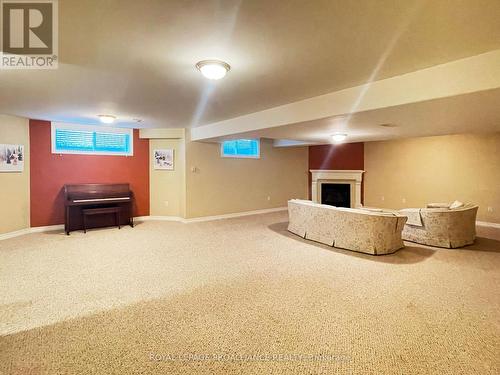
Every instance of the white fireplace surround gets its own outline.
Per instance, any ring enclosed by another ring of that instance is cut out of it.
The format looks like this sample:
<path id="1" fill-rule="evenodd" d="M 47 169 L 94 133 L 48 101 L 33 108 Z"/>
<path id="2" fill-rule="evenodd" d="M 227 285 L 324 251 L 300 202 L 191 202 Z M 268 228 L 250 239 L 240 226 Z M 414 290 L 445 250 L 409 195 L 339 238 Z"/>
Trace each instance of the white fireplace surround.
<path id="1" fill-rule="evenodd" d="M 361 200 L 361 186 L 364 170 L 309 170 L 312 174 L 311 193 L 312 202 L 321 203 L 321 184 L 326 183 L 332 183 L 351 184 L 351 207 L 362 207 Z"/>

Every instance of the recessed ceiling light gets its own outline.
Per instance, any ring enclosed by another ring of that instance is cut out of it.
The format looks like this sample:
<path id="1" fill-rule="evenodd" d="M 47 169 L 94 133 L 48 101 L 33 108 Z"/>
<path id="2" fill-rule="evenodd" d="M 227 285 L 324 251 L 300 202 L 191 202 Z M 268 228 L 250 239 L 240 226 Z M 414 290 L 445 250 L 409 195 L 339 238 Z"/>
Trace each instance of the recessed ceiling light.
<path id="1" fill-rule="evenodd" d="M 223 78 L 227 73 L 230 69 L 230 65 L 222 61 L 216 60 L 204 60 L 197 63 L 196 67 L 202 74 L 206 78 L 212 80 L 217 80 Z"/>
<path id="2" fill-rule="evenodd" d="M 390 128 L 398 127 L 398 125 L 393 123 L 383 123 L 385 124 L 380 124 L 381 127 L 385 127 Z"/>
<path id="3" fill-rule="evenodd" d="M 332 138 L 335 143 L 339 143 L 344 141 L 347 137 L 347 134 L 337 133 L 333 135 L 332 134 Z"/>
<path id="4" fill-rule="evenodd" d="M 116 119 L 116 117 L 112 115 L 98 115 L 99 118 L 102 123 L 109 124 L 113 123 Z"/>

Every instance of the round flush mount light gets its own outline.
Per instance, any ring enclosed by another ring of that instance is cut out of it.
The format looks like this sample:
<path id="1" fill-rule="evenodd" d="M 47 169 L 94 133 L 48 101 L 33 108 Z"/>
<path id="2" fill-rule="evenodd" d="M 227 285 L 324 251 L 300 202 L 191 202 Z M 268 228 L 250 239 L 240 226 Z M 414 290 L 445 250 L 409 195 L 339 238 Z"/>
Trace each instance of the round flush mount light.
<path id="1" fill-rule="evenodd" d="M 333 135 L 332 134 L 332 138 L 335 143 L 339 143 L 344 141 L 347 137 L 347 134 L 339 133 L 337 133 Z"/>
<path id="2" fill-rule="evenodd" d="M 112 115 L 98 115 L 99 118 L 102 123 L 109 124 L 113 123 L 116 119 L 116 117 Z"/>
<path id="3" fill-rule="evenodd" d="M 197 63 L 196 67 L 201 73 L 205 78 L 212 80 L 218 80 L 224 77 L 230 69 L 229 64 L 219 60 L 204 60 Z"/>

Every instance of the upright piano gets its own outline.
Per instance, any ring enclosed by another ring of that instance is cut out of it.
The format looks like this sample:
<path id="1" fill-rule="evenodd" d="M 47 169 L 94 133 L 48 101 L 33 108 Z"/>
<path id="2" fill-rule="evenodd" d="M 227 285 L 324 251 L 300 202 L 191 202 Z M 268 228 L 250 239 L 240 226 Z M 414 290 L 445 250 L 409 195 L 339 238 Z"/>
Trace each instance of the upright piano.
<path id="1" fill-rule="evenodd" d="M 131 191 L 128 183 L 121 183 L 119 184 L 76 184 L 64 185 L 65 207 L 65 231 L 68 236 L 71 230 L 78 230 L 84 228 L 84 221 L 83 214 L 94 209 L 117 207 L 119 225 L 129 225 L 133 227 L 133 192 Z M 92 215 L 91 222 L 87 224 L 90 227 L 99 227 L 115 225 L 117 218 L 109 215 Z"/>

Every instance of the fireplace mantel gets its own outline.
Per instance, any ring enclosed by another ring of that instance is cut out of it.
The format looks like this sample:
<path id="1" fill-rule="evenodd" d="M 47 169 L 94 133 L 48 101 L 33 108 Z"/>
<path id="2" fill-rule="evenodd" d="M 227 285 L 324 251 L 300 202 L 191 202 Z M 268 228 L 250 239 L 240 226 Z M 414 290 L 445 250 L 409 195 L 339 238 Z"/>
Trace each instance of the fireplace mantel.
<path id="1" fill-rule="evenodd" d="M 349 183 L 353 187 L 351 195 L 351 199 L 354 207 L 361 207 L 361 186 L 364 170 L 309 170 L 312 174 L 311 193 L 311 197 L 314 202 L 321 203 L 321 183 Z"/>

